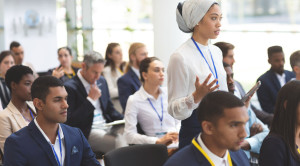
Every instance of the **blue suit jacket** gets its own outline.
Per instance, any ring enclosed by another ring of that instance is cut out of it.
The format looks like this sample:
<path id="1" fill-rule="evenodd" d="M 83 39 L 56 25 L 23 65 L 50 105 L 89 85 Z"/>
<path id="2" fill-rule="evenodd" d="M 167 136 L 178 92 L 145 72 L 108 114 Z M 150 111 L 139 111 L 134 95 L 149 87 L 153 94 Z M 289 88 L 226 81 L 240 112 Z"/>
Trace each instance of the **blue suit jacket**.
<path id="1" fill-rule="evenodd" d="M 57 166 L 58 164 L 56 160 L 51 147 L 37 127 L 33 121 L 29 125 L 18 131 L 9 136 L 6 141 L 4 147 L 4 165 L 7 166 Z M 65 166 L 100 166 L 99 162 L 96 159 L 94 154 L 91 149 L 91 148 L 86 139 L 80 130 L 63 124 L 60 125 L 64 134 L 65 148 Z"/>
<path id="2" fill-rule="evenodd" d="M 281 137 L 275 134 L 270 134 L 264 139 L 260 152 L 259 165 L 262 166 L 298 166 L 300 165 L 300 161 L 298 161 L 293 157 L 291 152 L 287 144 L 285 143 Z"/>
<path id="3" fill-rule="evenodd" d="M 257 91 L 257 93 L 258 99 L 263 110 L 269 113 L 274 113 L 274 107 L 276 102 L 277 94 L 280 89 L 281 88 L 280 83 L 275 73 L 270 68 L 270 70 L 266 72 L 266 73 L 259 77 L 257 81 L 261 81 L 261 86 Z M 291 79 L 295 77 L 295 74 L 292 72 L 285 70 L 284 70 L 286 82 L 290 81 Z"/>
<path id="4" fill-rule="evenodd" d="M 211 166 L 211 165 L 208 161 L 198 149 L 192 144 L 186 146 L 179 151 L 175 153 L 172 157 L 168 159 L 164 166 Z M 239 150 L 235 152 L 231 151 L 229 151 L 233 165 L 234 166 L 250 166 L 248 159 L 246 155 L 242 150 Z"/>
<path id="5" fill-rule="evenodd" d="M 87 139 L 90 133 L 93 120 L 95 107 L 93 106 L 87 98 L 88 95 L 82 83 L 77 75 L 69 80 L 65 83 L 65 87 L 68 93 L 68 97 L 67 101 L 69 106 L 68 111 L 68 116 L 66 124 L 71 125 L 69 126 L 77 127 L 81 129 Z M 97 80 L 97 84 L 101 90 L 101 96 L 99 99 L 103 116 L 106 120 L 107 123 L 117 120 L 123 119 L 123 115 L 116 111 L 111 101 L 107 84 L 106 80 L 102 76 Z"/>
<path id="6" fill-rule="evenodd" d="M 138 77 L 130 67 L 130 70 L 124 75 L 118 79 L 117 83 L 118 87 L 119 99 L 124 112 L 126 108 L 126 104 L 128 99 L 130 95 L 134 94 L 140 88 L 141 84 L 141 83 Z"/>

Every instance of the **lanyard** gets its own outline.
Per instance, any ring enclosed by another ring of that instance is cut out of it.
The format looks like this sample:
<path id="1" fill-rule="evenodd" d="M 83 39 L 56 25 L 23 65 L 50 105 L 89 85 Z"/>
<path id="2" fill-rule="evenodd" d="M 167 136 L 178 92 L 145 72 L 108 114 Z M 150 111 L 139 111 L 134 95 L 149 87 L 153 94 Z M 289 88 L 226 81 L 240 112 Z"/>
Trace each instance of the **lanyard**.
<path id="1" fill-rule="evenodd" d="M 32 118 L 33 120 L 34 118 L 34 116 L 31 109 L 29 107 L 30 114 Z"/>
<path id="2" fill-rule="evenodd" d="M 28 108 L 30 112 L 30 116 L 31 114 L 32 119 L 34 119 L 34 116 L 31 109 L 28 107 Z M 32 122 L 24 116 L 23 115 L 22 113 L 23 118 L 27 121 L 30 122 Z"/>
<path id="3" fill-rule="evenodd" d="M 208 161 L 212 166 L 215 166 L 211 159 L 209 157 L 206 153 L 200 146 L 196 141 L 195 138 L 192 140 L 192 143 L 203 155 Z M 232 162 L 231 159 L 230 154 L 229 152 L 227 157 L 228 157 L 229 166 L 232 166 Z"/>
<path id="4" fill-rule="evenodd" d="M 70 79 L 76 75 L 74 70 L 72 68 L 72 74 L 69 74 L 65 72 L 65 74 L 69 79 L 70 77 Z"/>
<path id="5" fill-rule="evenodd" d="M 161 96 L 161 109 L 162 115 L 160 116 L 158 112 L 154 106 L 153 105 L 150 99 L 148 97 L 147 99 L 152 107 L 155 111 L 161 123 L 161 127 L 162 127 L 163 115 L 163 100 Z"/>
<path id="6" fill-rule="evenodd" d="M 298 147 L 297 150 L 300 155 L 300 149 Z"/>
<path id="7" fill-rule="evenodd" d="M 61 158 L 61 162 L 60 162 L 56 152 L 52 144 L 51 142 L 50 144 L 51 146 L 54 153 L 54 154 L 59 166 L 62 166 L 62 151 L 61 140 L 59 132 L 59 128 L 58 130 L 58 134 L 59 142 L 60 152 Z"/>
<path id="8" fill-rule="evenodd" d="M 204 59 L 210 70 L 213 75 L 214 75 L 215 79 L 218 79 L 218 76 L 214 61 L 210 50 L 209 50 L 211 57 L 214 69 L 215 72 L 214 73 L 210 66 L 207 60 L 201 50 L 196 42 L 193 38 L 194 37 L 191 38 L 198 50 Z M 218 81 L 216 83 L 218 86 Z"/>

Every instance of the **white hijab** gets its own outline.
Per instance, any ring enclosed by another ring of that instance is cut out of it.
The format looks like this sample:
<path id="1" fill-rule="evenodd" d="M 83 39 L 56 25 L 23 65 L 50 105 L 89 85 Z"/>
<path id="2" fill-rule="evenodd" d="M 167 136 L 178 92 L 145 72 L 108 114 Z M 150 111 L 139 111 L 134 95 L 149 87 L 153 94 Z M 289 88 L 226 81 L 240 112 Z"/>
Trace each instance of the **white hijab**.
<path id="1" fill-rule="evenodd" d="M 219 4 L 214 0 L 187 0 L 182 3 L 179 3 L 176 10 L 176 19 L 180 30 L 186 33 L 194 32 L 193 31 L 194 28 L 198 23 L 204 16 L 213 4 Z"/>

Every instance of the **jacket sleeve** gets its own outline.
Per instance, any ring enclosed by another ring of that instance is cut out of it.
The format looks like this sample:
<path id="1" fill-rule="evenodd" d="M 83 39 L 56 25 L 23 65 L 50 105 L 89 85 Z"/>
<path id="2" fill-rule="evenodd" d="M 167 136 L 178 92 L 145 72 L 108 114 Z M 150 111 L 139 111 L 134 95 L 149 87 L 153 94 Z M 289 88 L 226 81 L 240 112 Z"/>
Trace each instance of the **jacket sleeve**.
<path id="1" fill-rule="evenodd" d="M 25 155 L 21 153 L 24 152 L 24 149 L 20 149 L 21 146 L 19 144 L 13 137 L 8 137 L 6 140 L 4 147 L 4 159 L 5 157 L 4 164 L 6 166 L 24 166 L 28 165 L 28 164 L 25 157 L 24 157 Z"/>
<path id="2" fill-rule="evenodd" d="M 130 89 L 128 89 L 129 85 L 127 81 L 123 78 L 125 77 L 120 77 L 122 78 L 119 78 L 117 82 L 118 88 L 119 98 L 123 111 L 124 112 L 125 112 L 126 104 L 128 99 L 131 94 Z"/>

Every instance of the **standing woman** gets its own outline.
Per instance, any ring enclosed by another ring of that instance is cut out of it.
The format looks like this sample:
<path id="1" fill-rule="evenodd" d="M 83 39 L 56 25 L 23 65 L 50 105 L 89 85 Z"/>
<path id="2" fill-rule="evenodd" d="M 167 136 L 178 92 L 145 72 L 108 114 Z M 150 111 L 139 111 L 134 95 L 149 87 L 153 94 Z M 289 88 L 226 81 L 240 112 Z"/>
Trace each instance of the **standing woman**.
<path id="1" fill-rule="evenodd" d="M 195 110 L 204 96 L 208 93 L 217 89 L 219 90 L 228 91 L 226 80 L 226 73 L 223 67 L 222 60 L 223 56 L 221 50 L 216 46 L 209 44 L 209 39 L 215 39 L 219 35 L 222 15 L 219 4 L 213 0 L 187 0 L 183 3 L 179 3 L 177 7 L 176 16 L 179 29 L 186 33 L 192 33 L 192 37 L 184 43 L 171 55 L 168 67 L 168 111 L 173 117 L 182 121 L 179 136 L 179 149 L 191 143 L 192 139 L 202 131 L 201 127 L 197 120 Z"/>
<path id="2" fill-rule="evenodd" d="M 75 76 L 78 70 L 79 69 L 72 66 L 72 62 L 73 58 L 71 49 L 68 47 L 62 47 L 57 50 L 58 55 L 58 59 L 60 63 L 60 66 L 54 69 L 50 69 L 48 72 L 53 76 L 59 79 L 63 82 L 65 82 Z"/>
<path id="3" fill-rule="evenodd" d="M 117 80 L 123 75 L 125 63 L 123 63 L 122 59 L 123 55 L 122 54 L 122 50 L 119 44 L 117 43 L 112 43 L 108 44 L 105 55 L 106 62 L 105 67 L 103 72 L 103 76 L 104 76 L 108 84 L 109 92 L 110 96 L 115 108 L 120 112 L 122 112 L 122 108 L 119 99 L 118 89 L 117 84 Z"/>
<path id="4" fill-rule="evenodd" d="M 259 166 L 299 166 L 300 164 L 300 115 L 300 81 L 294 81 L 289 82 L 282 87 L 278 93 L 275 109 L 274 116 L 269 135 L 264 139 L 260 152 L 259 161 Z"/>

